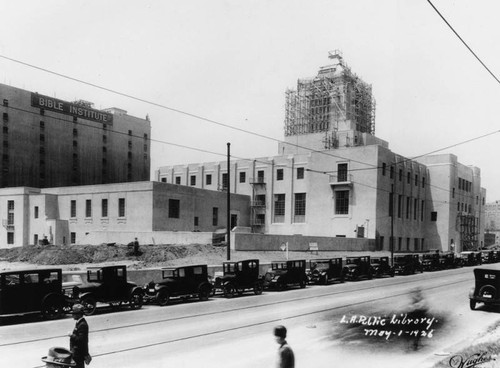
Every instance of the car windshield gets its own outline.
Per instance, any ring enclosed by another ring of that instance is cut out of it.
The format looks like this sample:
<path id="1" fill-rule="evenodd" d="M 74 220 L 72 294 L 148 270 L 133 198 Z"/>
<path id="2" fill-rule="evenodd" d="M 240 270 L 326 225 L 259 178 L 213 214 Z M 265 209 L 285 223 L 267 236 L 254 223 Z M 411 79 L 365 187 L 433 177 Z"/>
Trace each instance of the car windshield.
<path id="1" fill-rule="evenodd" d="M 287 269 L 287 264 L 285 263 L 272 263 L 272 269 L 274 270 Z"/>
<path id="2" fill-rule="evenodd" d="M 358 264 L 360 263 L 360 259 L 358 258 L 347 258 L 346 261 L 347 264 Z"/>
<path id="3" fill-rule="evenodd" d="M 395 259 L 395 263 L 398 264 L 402 264 L 407 263 L 407 261 L 405 257 L 396 257 Z"/>
<path id="4" fill-rule="evenodd" d="M 320 270 L 325 270 L 329 268 L 329 263 L 327 262 L 316 262 L 315 267 L 312 267 L 312 268 Z"/>

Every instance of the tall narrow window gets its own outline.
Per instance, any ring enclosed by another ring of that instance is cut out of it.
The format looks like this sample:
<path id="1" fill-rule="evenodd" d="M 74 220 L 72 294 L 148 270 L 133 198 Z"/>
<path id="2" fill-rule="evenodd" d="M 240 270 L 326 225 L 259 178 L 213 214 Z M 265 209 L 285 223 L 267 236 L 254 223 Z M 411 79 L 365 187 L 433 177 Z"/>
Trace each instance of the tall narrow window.
<path id="1" fill-rule="evenodd" d="M 385 176 L 386 174 L 386 163 L 382 163 L 382 175 Z"/>
<path id="2" fill-rule="evenodd" d="M 103 200 L 102 198 L 101 209 L 102 213 L 101 214 L 102 217 L 108 217 L 108 199 L 104 198 Z"/>
<path id="3" fill-rule="evenodd" d="M 212 175 L 210 174 L 206 174 L 206 185 L 211 185 L 212 183 Z"/>
<path id="4" fill-rule="evenodd" d="M 306 193 L 295 193 L 294 214 L 294 222 L 299 222 L 297 223 L 305 222 L 306 206 Z"/>
<path id="5" fill-rule="evenodd" d="M 7 224 L 10 225 L 14 225 L 14 201 L 9 199 L 7 209 L 8 209 L 7 218 Z M 13 243 L 8 243 L 11 244 Z"/>
<path id="6" fill-rule="evenodd" d="M 222 190 L 227 190 L 229 185 L 228 175 L 227 173 L 223 173 L 222 176 Z"/>
<path id="7" fill-rule="evenodd" d="M 257 174 L 258 174 L 257 177 L 258 180 L 256 181 L 259 183 L 264 183 L 264 172 L 263 170 L 259 170 Z"/>
<path id="8" fill-rule="evenodd" d="M 118 205 L 118 216 L 121 217 L 125 217 L 126 211 L 126 206 L 125 208 L 126 203 L 125 202 L 125 198 L 119 198 Z"/>
<path id="9" fill-rule="evenodd" d="M 180 185 L 181 183 L 181 178 L 180 176 L 176 176 L 175 179 L 175 183 L 176 185 Z"/>
<path id="10" fill-rule="evenodd" d="M 218 226 L 218 209 L 217 207 L 213 207 L 213 211 L 212 224 L 214 226 Z"/>
<path id="11" fill-rule="evenodd" d="M 86 200 L 85 211 L 85 216 L 88 218 L 92 217 L 92 213 L 91 200 L 89 199 Z"/>
<path id="12" fill-rule="evenodd" d="M 191 186 L 195 186 L 196 184 L 196 177 L 195 175 L 191 175 L 190 178 L 190 184 Z"/>
<path id="13" fill-rule="evenodd" d="M 402 195 L 398 195 L 398 218 L 401 218 L 402 213 L 403 199 Z"/>
<path id="14" fill-rule="evenodd" d="M 335 194 L 335 214 L 339 214 L 340 215 L 349 213 L 349 191 L 336 191 Z"/>
<path id="15" fill-rule="evenodd" d="M 39 216 L 39 208 L 40 207 L 36 206 L 34 208 L 34 218 L 38 218 Z"/>
<path id="16" fill-rule="evenodd" d="M 276 222 L 280 223 L 284 222 L 285 208 L 285 194 L 275 194 L 274 197 L 274 222 Z"/>
<path id="17" fill-rule="evenodd" d="M 239 175 L 239 182 L 241 183 L 245 183 L 246 181 L 246 172 L 240 172 Z"/>
<path id="18" fill-rule="evenodd" d="M 76 200 L 71 200 L 70 205 L 70 217 L 74 218 L 75 216 L 76 218 Z"/>

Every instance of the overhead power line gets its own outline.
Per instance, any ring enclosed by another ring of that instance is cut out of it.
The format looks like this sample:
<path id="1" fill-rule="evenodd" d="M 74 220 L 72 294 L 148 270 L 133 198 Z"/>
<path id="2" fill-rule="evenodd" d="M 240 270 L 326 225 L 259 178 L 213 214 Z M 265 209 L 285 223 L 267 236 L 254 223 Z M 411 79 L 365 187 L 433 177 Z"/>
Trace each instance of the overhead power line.
<path id="1" fill-rule="evenodd" d="M 457 32 L 445 18 L 434 5 L 430 0 L 427 0 L 428 2 L 435 11 L 457 37 L 465 46 L 472 54 L 481 64 L 496 81 L 496 82 L 500 84 L 500 80 L 497 77 L 485 64 L 477 55 L 471 48 L 462 38 Z"/>

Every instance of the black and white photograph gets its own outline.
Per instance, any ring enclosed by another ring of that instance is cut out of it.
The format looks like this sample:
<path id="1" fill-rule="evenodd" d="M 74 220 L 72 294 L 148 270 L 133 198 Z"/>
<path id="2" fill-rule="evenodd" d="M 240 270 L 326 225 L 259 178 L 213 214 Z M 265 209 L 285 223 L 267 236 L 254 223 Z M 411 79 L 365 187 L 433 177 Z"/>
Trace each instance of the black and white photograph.
<path id="1" fill-rule="evenodd" d="M 200 368 L 317 368 L 322 367 L 379 368 L 500 368 L 500 166 L 495 162 L 500 155 L 500 29 L 498 1 L 446 0 L 184 0 L 0 0 L 0 109 L 2 130 L 0 142 L 0 366 L 28 368 Z"/>

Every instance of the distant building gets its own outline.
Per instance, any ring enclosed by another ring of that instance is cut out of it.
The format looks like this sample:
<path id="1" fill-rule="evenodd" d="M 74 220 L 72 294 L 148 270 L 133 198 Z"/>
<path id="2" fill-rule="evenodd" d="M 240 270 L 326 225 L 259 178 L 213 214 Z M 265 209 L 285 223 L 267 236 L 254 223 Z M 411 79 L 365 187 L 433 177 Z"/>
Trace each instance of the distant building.
<path id="1" fill-rule="evenodd" d="M 213 233 L 226 228 L 226 216 L 227 212 L 226 193 L 154 182 L 134 182 L 129 183 L 49 188 L 41 189 L 26 187 L 0 189 L 0 207 L 3 213 L 0 231 L 0 247 L 9 247 L 40 243 L 45 238 L 52 244 L 99 244 L 113 242 L 126 244 L 138 236 L 140 243 L 196 243 L 202 240 L 210 244 Z M 248 227 L 250 222 L 250 196 L 234 194 L 231 198 L 231 226 Z"/>
<path id="2" fill-rule="evenodd" d="M 23 186 L 41 188 L 112 183 L 150 180 L 150 142 L 151 128 L 149 118 L 141 119 L 128 115 L 125 110 L 114 108 L 102 110 L 94 109 L 92 103 L 85 101 L 70 102 L 9 86 L 0 84 L 0 113 L 2 117 L 2 138 L 0 144 L 2 155 L 0 166 L 0 187 L 19 187 Z"/>
<path id="3" fill-rule="evenodd" d="M 155 179 L 161 182 L 214 190 L 226 190 L 251 196 L 251 232 L 259 234 L 317 236 L 335 238 L 369 238 L 374 240 L 378 250 L 423 251 L 434 249 L 459 251 L 481 247 L 484 241 L 484 205 L 485 191 L 481 186 L 480 169 L 459 164 L 455 155 L 439 155 L 408 159 L 389 150 L 388 143 L 375 136 L 375 102 L 372 96 L 371 87 L 350 71 L 338 51 L 330 54 L 334 64 L 320 68 L 317 77 L 297 80 L 297 89 L 286 92 L 285 140 L 278 145 L 278 156 L 232 161 L 229 178 L 226 162 L 190 164 L 160 167 L 155 173 Z"/>

